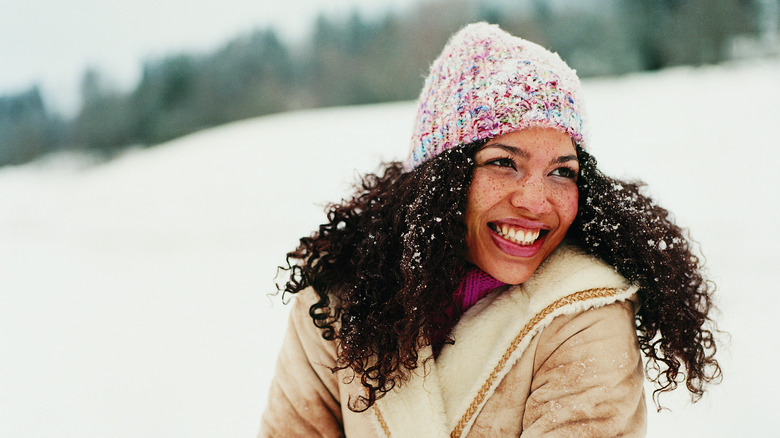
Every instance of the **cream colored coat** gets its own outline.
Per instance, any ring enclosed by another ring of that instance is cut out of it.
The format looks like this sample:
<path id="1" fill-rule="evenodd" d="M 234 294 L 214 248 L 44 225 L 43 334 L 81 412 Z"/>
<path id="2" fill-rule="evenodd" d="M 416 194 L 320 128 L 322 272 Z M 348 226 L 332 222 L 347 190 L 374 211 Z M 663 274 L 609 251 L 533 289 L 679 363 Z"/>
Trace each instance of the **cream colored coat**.
<path id="1" fill-rule="evenodd" d="M 323 340 L 307 313 L 315 295 L 310 291 L 302 292 L 291 310 L 290 325 L 278 361 L 261 427 L 260 437 L 496 437 L 586 437 L 645 436 L 646 419 L 642 364 L 635 331 L 636 290 L 610 267 L 596 259 L 562 245 L 523 285 L 500 288 L 485 297 L 465 313 L 452 333 L 455 345 L 445 345 L 438 357 L 419 366 L 410 379 L 381 398 L 367 412 L 355 413 L 346 408 L 349 395 L 361 394 L 362 388 L 347 370 L 333 375 L 327 367 L 335 364 L 335 343 Z M 429 346 L 420 352 L 421 363 L 432 354 Z"/>

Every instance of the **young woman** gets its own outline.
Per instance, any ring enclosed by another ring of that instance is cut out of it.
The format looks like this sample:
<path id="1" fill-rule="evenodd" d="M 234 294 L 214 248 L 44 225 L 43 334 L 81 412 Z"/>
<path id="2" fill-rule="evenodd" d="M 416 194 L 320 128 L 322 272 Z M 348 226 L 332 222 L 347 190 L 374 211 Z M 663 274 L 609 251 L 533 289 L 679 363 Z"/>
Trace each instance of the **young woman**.
<path id="1" fill-rule="evenodd" d="M 394 437 L 562 436 L 571 437 L 644 436 L 646 419 L 643 369 L 656 385 L 654 396 L 684 384 L 696 400 L 720 373 L 709 316 L 713 286 L 703 278 L 701 265 L 683 231 L 635 185 L 604 176 L 586 150 L 579 79 L 557 55 L 488 24 L 471 24 L 455 34 L 433 65 L 420 96 L 411 153 L 406 163 L 387 163 L 382 174 L 367 174 L 352 199 L 330 207 L 324 224 L 287 256 L 290 276 L 282 291 L 296 296 L 263 421 L 261 436 Z"/>

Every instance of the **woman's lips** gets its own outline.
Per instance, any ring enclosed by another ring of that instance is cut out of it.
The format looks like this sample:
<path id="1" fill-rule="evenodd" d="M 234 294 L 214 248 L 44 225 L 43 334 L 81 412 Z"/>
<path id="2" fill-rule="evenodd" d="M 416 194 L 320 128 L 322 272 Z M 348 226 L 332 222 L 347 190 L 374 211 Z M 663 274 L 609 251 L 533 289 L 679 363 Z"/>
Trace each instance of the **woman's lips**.
<path id="1" fill-rule="evenodd" d="M 527 230 L 506 225 L 506 224 L 500 226 L 491 224 L 489 225 L 494 232 L 505 239 L 521 245 L 531 245 L 539 236 L 541 232 L 541 229 Z"/>
<path id="2" fill-rule="evenodd" d="M 528 258 L 535 256 L 539 252 L 549 231 L 541 228 L 539 224 L 521 220 L 520 223 L 514 220 L 512 225 L 506 222 L 502 224 L 496 223 L 489 224 L 490 235 L 493 241 L 500 250 L 512 256 Z M 525 230 L 521 230 L 518 226 L 513 225 L 522 225 Z"/>

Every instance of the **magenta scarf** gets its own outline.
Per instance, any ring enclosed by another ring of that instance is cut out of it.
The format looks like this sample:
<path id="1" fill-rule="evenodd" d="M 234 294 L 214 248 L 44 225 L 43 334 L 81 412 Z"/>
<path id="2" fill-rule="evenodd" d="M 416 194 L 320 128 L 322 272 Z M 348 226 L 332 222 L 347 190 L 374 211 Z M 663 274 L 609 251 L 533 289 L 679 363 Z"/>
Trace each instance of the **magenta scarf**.
<path id="1" fill-rule="evenodd" d="M 464 277 L 453 296 L 456 305 L 456 309 L 447 309 L 447 313 L 450 319 L 451 324 L 448 326 L 453 327 L 455 323 L 463 313 L 494 289 L 505 284 L 486 273 L 476 266 L 468 268 Z M 437 356 L 443 346 L 444 342 L 449 334 L 450 329 L 439 331 L 435 334 L 432 343 L 434 355 Z"/>
<path id="2" fill-rule="evenodd" d="M 461 314 L 494 289 L 505 284 L 491 276 L 477 267 L 474 266 L 467 270 L 466 274 L 459 287 L 454 294 L 455 301 L 459 308 Z"/>

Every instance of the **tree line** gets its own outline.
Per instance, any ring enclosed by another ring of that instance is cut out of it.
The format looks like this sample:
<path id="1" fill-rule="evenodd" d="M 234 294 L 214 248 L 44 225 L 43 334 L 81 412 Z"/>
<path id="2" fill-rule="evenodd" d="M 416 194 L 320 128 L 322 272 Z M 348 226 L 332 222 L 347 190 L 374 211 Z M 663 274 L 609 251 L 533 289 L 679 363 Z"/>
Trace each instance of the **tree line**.
<path id="1" fill-rule="evenodd" d="M 69 119 L 48 111 L 38 86 L 14 95 L 0 97 L 0 165 L 20 164 L 52 151 L 77 150 L 110 156 L 129 146 L 149 146 L 222 123 L 279 112 L 317 107 L 360 104 L 413 99 L 417 96 L 428 66 L 454 31 L 470 21 L 494 22 L 510 32 L 536 42 L 559 53 L 584 77 L 622 74 L 685 64 L 694 65 L 720 62 L 728 58 L 728 43 L 734 36 L 756 33 L 757 0 L 601 0 L 584 7 L 586 2 L 428 0 L 406 10 L 368 19 L 355 12 L 343 18 L 319 17 L 305 42 L 286 43 L 269 27 L 237 37 L 213 53 L 196 55 L 184 53 L 146 62 L 139 82 L 131 92 L 116 91 L 97 69 L 86 70 L 80 83 L 81 109 Z"/>

